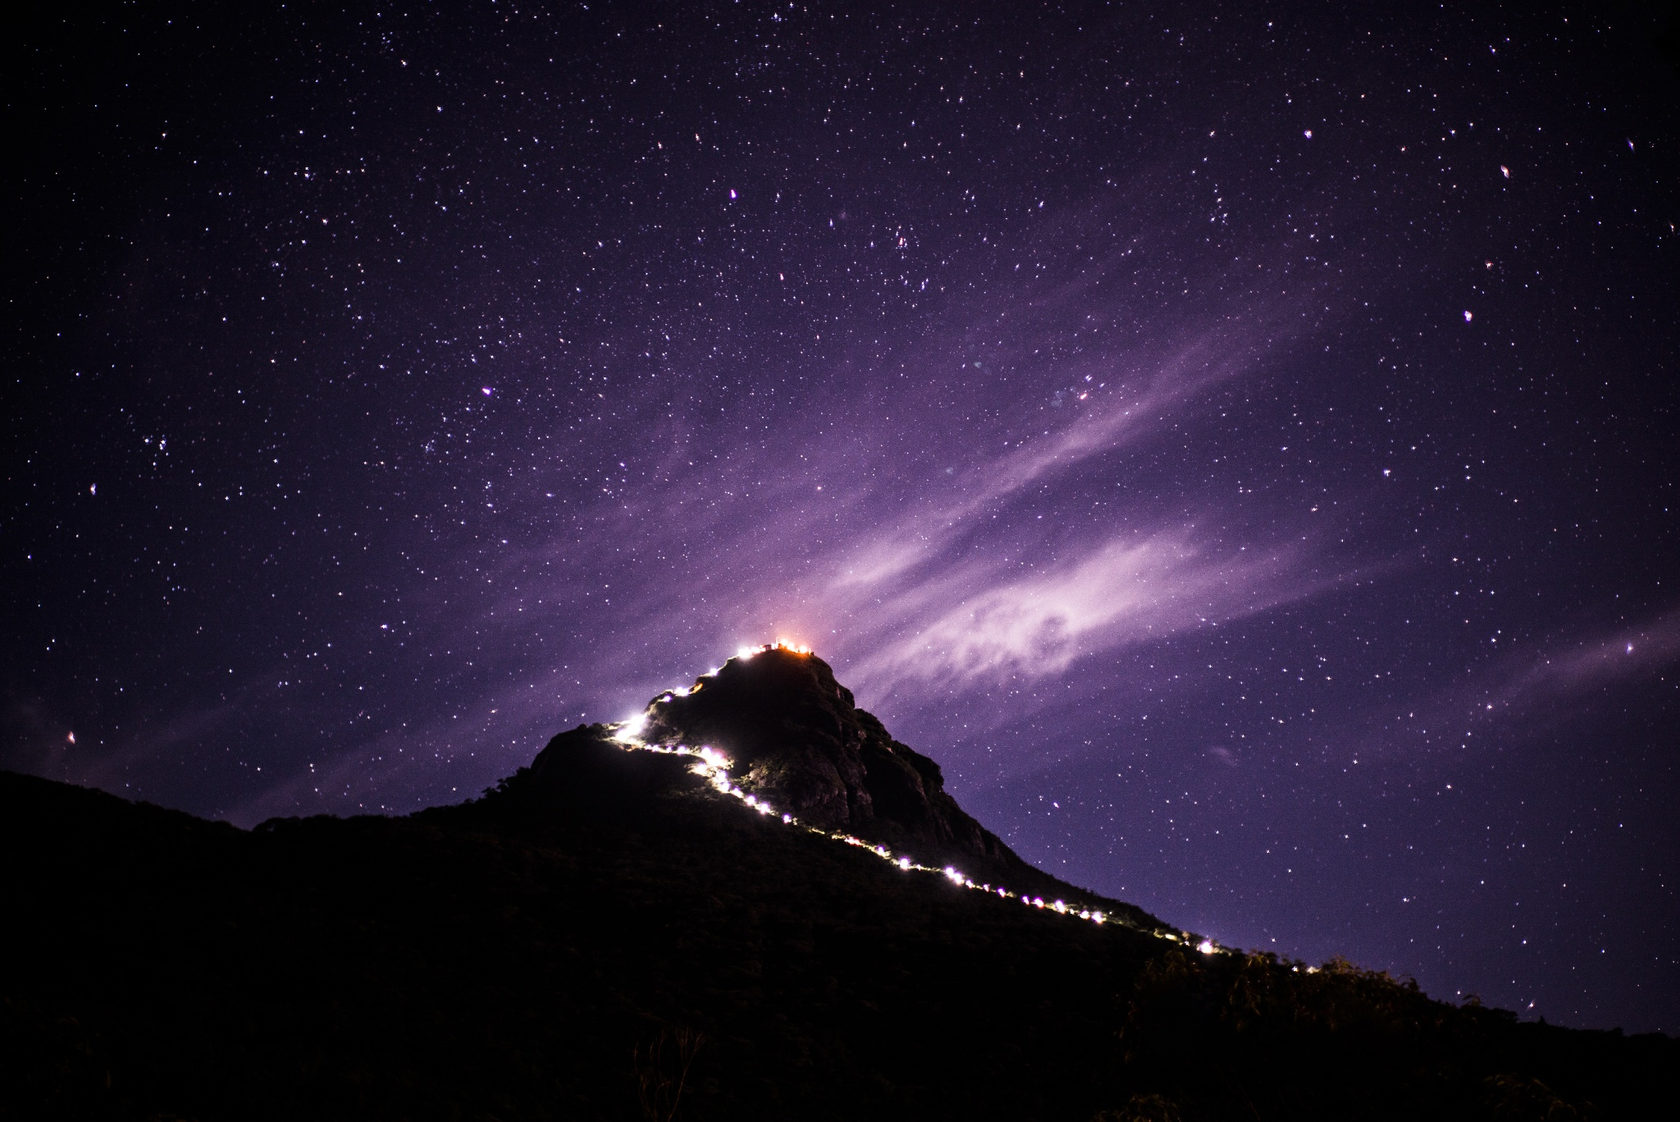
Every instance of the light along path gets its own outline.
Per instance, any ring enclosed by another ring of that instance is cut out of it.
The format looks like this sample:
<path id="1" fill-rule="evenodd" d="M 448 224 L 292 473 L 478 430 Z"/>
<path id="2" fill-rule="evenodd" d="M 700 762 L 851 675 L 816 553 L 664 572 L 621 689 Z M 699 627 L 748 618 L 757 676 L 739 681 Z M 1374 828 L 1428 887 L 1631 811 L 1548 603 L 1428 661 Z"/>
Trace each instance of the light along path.
<path id="1" fill-rule="evenodd" d="M 1002 887 L 976 882 L 951 865 L 937 868 L 920 864 L 909 857 L 892 853 L 887 847 L 851 835 L 803 824 L 792 814 L 778 812 L 771 804 L 733 783 L 729 770 L 732 761 L 711 746 L 663 745 L 650 744 L 640 737 L 648 719 L 645 712 L 608 726 L 614 739 L 625 751 L 643 751 L 691 757 L 695 760 L 689 771 L 707 780 L 714 790 L 733 798 L 765 817 L 779 817 L 784 824 L 865 850 L 904 871 L 937 873 L 956 885 L 1006 899 L 1019 900 L 1025 905 L 1098 924 L 1127 922 L 1095 909 L 1076 908 L 1059 899 L 1048 902 L 1037 896 L 1026 896 Z M 1168 941 L 1192 946 L 1204 955 L 1241 953 L 1204 938 L 1198 941 L 1190 932 L 1152 931 L 1148 933 Z M 757 647 L 741 647 L 735 656 L 743 661 L 775 648 L 801 654 L 811 654 L 811 648 L 780 640 Z M 663 691 L 656 700 L 688 695 L 691 689 L 680 688 Z M 721 666 L 703 678 L 717 674 Z"/>

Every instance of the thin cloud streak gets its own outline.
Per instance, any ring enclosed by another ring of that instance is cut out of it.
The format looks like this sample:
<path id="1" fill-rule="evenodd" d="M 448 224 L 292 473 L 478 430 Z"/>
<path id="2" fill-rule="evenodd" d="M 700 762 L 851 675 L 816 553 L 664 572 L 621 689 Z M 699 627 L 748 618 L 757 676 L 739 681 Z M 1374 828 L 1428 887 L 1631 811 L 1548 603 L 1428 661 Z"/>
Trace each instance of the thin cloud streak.
<path id="1" fill-rule="evenodd" d="M 1566 645 L 1560 644 L 1534 660 L 1525 660 L 1522 671 L 1507 671 L 1504 680 L 1490 689 L 1485 708 L 1517 715 L 1602 688 L 1612 687 L 1659 671 L 1680 661 L 1680 608 L 1639 624 L 1631 624 L 1611 631 L 1584 637 Z"/>
<path id="2" fill-rule="evenodd" d="M 1233 532 L 1218 503 L 1167 513 L 1121 503 L 1102 512 L 1046 506 L 1046 491 L 1105 478 L 1173 432 L 1192 430 L 1223 389 L 1256 384 L 1285 353 L 1303 322 L 1296 304 L 1282 300 L 1240 313 L 1208 311 L 1162 330 L 1160 345 L 1110 345 L 1051 370 L 1031 342 L 1014 342 L 1007 362 L 1066 402 L 992 419 L 940 411 L 963 391 L 965 376 L 949 367 L 977 323 L 971 311 L 900 355 L 905 367 L 943 372 L 874 404 L 879 410 L 924 410 L 933 426 L 973 426 L 968 452 L 946 473 L 922 461 L 919 489 L 904 493 L 904 468 L 917 449 L 864 427 L 826 420 L 829 410 L 785 407 L 775 442 L 750 435 L 702 449 L 681 426 L 636 403 L 636 481 L 628 488 L 565 505 L 549 525 L 474 552 L 472 564 L 409 596 L 409 646 L 380 654 L 389 679 L 414 681 L 437 673 L 427 653 L 473 635 L 473 651 L 456 656 L 449 697 L 490 698 L 477 719 L 462 719 L 455 699 L 439 717 L 411 713 L 406 727 L 340 744 L 334 775 L 286 774 L 237 813 L 278 813 L 288 798 L 335 808 L 349 789 L 384 788 L 450 758 L 450 777 L 482 769 L 484 783 L 526 761 L 566 713 L 609 721 L 743 643 L 787 635 L 845 666 L 850 684 L 879 697 L 912 680 L 932 690 L 975 688 L 1012 673 L 1046 678 L 1085 656 L 1219 624 L 1314 594 L 1338 580 L 1307 537 Z M 1047 347 L 1075 312 L 1053 294 L 1033 307 L 1034 336 Z M 428 798 L 448 797 L 433 779 Z"/>
<path id="3" fill-rule="evenodd" d="M 1198 336 L 1162 364 L 1142 391 L 1110 401 L 1103 400 L 1111 391 L 1097 391 L 1097 407 L 1066 425 L 987 462 L 972 464 L 965 475 L 983 481 L 957 495 L 931 499 L 889 524 L 862 545 L 856 546 L 834 569 L 833 585 L 875 584 L 937 559 L 952 540 L 973 531 L 973 520 L 1057 474 L 1075 472 L 1095 457 L 1116 455 L 1155 434 L 1161 419 L 1182 411 L 1215 386 L 1231 381 L 1249 371 L 1240 347 L 1232 347 L 1222 331 L 1211 330 Z"/>
<path id="4" fill-rule="evenodd" d="M 916 616 L 932 601 L 940 606 L 933 618 L 921 621 L 901 640 L 882 644 L 851 671 L 860 682 L 913 678 L 935 686 L 969 687 L 1015 674 L 1039 678 L 1062 672 L 1081 657 L 1238 619 L 1320 592 L 1334 581 L 1303 579 L 1304 559 L 1298 549 L 1214 555 L 1194 543 L 1192 531 L 1163 530 L 1139 539 L 1116 538 L 1100 542 L 1078 559 L 1025 577 L 1010 577 L 1008 565 L 996 565 L 963 588 L 946 583 L 931 597 L 924 586 L 913 585 L 883 606 L 883 612 Z"/>
<path id="5" fill-rule="evenodd" d="M 1461 752 L 1479 743 L 1529 743 L 1536 730 L 1604 712 L 1594 694 L 1631 687 L 1643 679 L 1656 677 L 1680 663 L 1680 608 L 1641 622 L 1569 638 L 1558 637 L 1538 650 L 1516 649 L 1455 684 L 1366 716 L 1362 734 L 1343 738 L 1353 755 L 1414 755 L 1423 747 Z"/>
<path id="6" fill-rule="evenodd" d="M 1224 512 L 1203 503 L 1194 515 L 1050 510 L 1033 499 L 1037 486 L 1098 470 L 1186 423 L 1214 388 L 1253 377 L 1278 340 L 1266 330 L 1267 348 L 1242 345 L 1225 323 L 1197 334 L 1159 366 L 1143 388 L 1126 396 L 1097 395 L 1096 409 L 966 470 L 980 484 L 928 496 L 862 540 L 846 543 L 814 598 L 845 623 L 843 652 L 860 652 L 847 671 L 859 686 L 882 691 L 907 678 L 938 688 L 976 687 L 1011 674 L 1039 677 L 1060 673 L 1084 656 L 1234 620 L 1315 595 L 1359 575 L 1326 563 L 1315 538 L 1248 535 L 1231 542 L 1212 529 Z"/>

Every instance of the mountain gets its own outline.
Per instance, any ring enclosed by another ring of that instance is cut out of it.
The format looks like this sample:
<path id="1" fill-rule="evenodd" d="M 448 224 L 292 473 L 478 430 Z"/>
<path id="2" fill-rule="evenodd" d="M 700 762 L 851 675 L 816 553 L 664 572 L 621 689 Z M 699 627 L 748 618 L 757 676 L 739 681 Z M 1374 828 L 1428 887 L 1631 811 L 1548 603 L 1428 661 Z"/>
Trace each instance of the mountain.
<path id="1" fill-rule="evenodd" d="M 1519 1023 L 1509 1012 L 1436 1003 L 1410 984 L 1335 962 L 1320 967 L 1202 945 L 1145 914 L 1034 873 L 951 801 L 932 762 L 891 739 L 813 655 L 771 647 L 731 661 L 687 690 L 658 695 L 635 721 L 573 729 L 479 800 L 402 817 L 281 819 L 249 831 L 32 777 L 0 772 L 0 898 L 7 902 L 8 952 L 0 962 L 0 1118 L 804 1119 L 1001 1117 L 1050 1119 L 1601 1118 L 1632 1116 L 1665 1093 L 1680 1043 Z"/>
<path id="2" fill-rule="evenodd" d="M 726 762 L 730 785 L 777 813 L 787 813 L 807 828 L 866 841 L 927 866 L 959 870 L 976 882 L 1008 886 L 1017 893 L 1057 900 L 1079 910 L 1098 909 L 1141 928 L 1168 931 L 1167 925 L 1133 906 L 1103 898 L 1033 868 L 965 812 L 944 789 L 940 765 L 892 738 L 877 718 L 856 706 L 852 692 L 837 682 L 829 665 L 809 651 L 774 644 L 742 652 L 684 690 L 669 690 L 652 699 L 635 721 L 620 726 L 586 725 L 555 737 L 529 767 L 503 786 L 492 801 L 531 799 L 576 813 L 601 800 L 603 791 L 640 773 L 636 794 L 646 795 L 656 787 L 710 787 L 688 763 L 626 760 L 626 747 L 709 751 L 706 759 Z"/>

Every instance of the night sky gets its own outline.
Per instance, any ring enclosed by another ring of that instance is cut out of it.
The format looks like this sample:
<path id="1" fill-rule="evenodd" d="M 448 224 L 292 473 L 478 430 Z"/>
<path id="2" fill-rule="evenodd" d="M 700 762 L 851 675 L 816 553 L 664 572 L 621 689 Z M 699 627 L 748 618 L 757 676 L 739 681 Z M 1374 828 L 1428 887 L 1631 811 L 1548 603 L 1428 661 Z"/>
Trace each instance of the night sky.
<path id="1" fill-rule="evenodd" d="M 114 5 L 103 18 L 42 6 L 5 44 L 5 480 L 0 565 L 5 622 L 2 765 L 250 825 L 272 815 L 406 811 L 474 796 L 577 722 L 618 720 L 751 642 L 807 642 L 899 739 L 939 761 L 958 801 L 1034 864 L 1228 944 L 1414 975 L 1427 992 L 1581 1027 L 1680 1030 L 1680 534 L 1675 451 L 1680 423 L 1680 89 L 1673 28 L 1643 5 L 1266 5 L 725 3 L 372 5 Z"/>

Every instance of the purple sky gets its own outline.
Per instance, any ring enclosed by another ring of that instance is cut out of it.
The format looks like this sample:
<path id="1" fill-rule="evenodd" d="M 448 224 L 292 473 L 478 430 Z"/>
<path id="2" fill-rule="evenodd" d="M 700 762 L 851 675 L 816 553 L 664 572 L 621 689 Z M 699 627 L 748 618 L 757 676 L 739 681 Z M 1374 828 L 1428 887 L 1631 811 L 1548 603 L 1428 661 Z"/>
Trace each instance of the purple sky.
<path id="1" fill-rule="evenodd" d="M 897 737 L 939 761 L 957 799 L 1030 861 L 1228 944 L 1395 970 L 1445 1000 L 1465 995 L 1572 1026 L 1680 1030 L 1680 780 L 1680 544 L 1674 464 L 1680 417 L 1680 92 L 1670 25 L 1641 6 L 1556 5 L 1536 14 L 1344 10 L 1342 5 L 746 4 L 370 5 L 347 15 L 160 6 L 34 19 L 5 50 L 15 153 L 7 175 L 8 463 L 0 571 L 8 622 L 1 764 L 250 825 L 270 815 L 406 810 L 474 795 L 578 721 L 614 721 L 749 644 L 781 636 L 811 645 Z"/>

